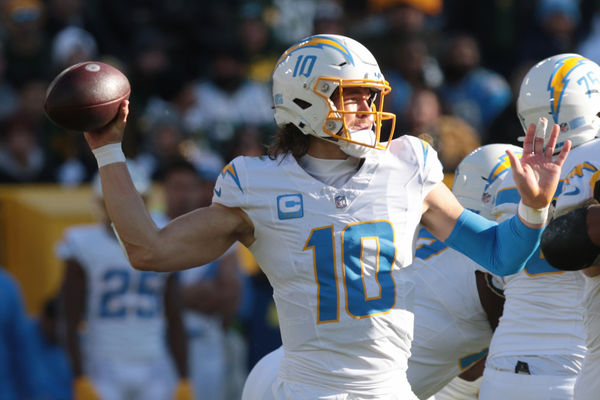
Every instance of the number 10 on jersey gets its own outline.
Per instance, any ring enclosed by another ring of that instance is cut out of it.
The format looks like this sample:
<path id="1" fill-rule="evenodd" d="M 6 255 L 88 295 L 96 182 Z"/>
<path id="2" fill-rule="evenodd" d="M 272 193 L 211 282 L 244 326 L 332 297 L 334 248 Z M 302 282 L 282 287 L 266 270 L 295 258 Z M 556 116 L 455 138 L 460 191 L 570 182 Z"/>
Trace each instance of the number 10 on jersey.
<path id="1" fill-rule="evenodd" d="M 395 257 L 394 232 L 392 225 L 387 221 L 373 221 L 349 224 L 342 231 L 338 241 L 341 245 L 342 277 L 345 297 L 346 311 L 351 317 L 359 319 L 389 312 L 395 304 L 396 290 L 392 275 L 392 269 Z M 317 323 L 337 322 L 339 318 L 339 306 L 338 277 L 336 273 L 336 242 L 333 225 L 312 229 L 303 250 L 312 250 L 318 300 Z M 368 297 L 367 288 L 369 283 L 380 290 L 375 296 Z"/>

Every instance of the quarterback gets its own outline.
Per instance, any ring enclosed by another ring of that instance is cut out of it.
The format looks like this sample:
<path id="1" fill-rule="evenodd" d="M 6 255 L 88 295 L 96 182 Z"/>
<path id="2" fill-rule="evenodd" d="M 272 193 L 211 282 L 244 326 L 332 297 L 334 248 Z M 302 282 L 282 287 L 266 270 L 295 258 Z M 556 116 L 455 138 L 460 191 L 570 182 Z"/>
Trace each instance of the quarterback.
<path id="1" fill-rule="evenodd" d="M 413 260 L 413 243 L 419 224 L 448 245 L 468 255 L 493 273 L 501 275 L 517 272 L 538 246 L 546 211 L 558 184 L 561 168 L 570 148 L 567 141 L 557 160 L 552 159 L 559 126 L 554 125 L 545 151 L 542 137 L 535 138 L 535 124 L 528 129 L 522 159 L 508 152 L 522 199 L 518 215 L 499 225 L 464 209 L 444 184 L 442 169 L 434 149 L 412 135 L 392 140 L 395 115 L 383 111 L 384 97 L 391 90 L 372 54 L 362 45 L 349 37 L 317 34 L 292 45 L 277 61 L 273 74 L 273 97 L 276 123 L 281 127 L 267 157 L 238 157 L 224 168 L 216 183 L 212 205 L 177 218 L 161 229 L 155 226 L 129 178 L 120 147 L 129 106 L 125 100 L 115 121 L 99 131 L 85 133 L 86 140 L 97 158 L 108 210 L 135 269 L 169 271 L 203 265 L 222 255 L 236 240 L 248 247 L 273 286 L 283 345 L 283 356 L 273 390 L 275 398 L 312 399 L 401 399 L 413 397 L 406 375 L 413 326 L 412 299 L 413 285 L 402 271 Z"/>
<path id="2" fill-rule="evenodd" d="M 484 285 L 491 288 L 490 275 L 481 271 L 479 266 L 465 256 L 442 243 L 422 228 L 416 243 L 416 256 L 411 266 L 405 268 L 406 275 L 414 284 L 414 338 L 411 345 L 411 356 L 408 361 L 407 376 L 414 394 L 420 399 L 430 399 L 435 393 L 435 398 L 456 398 L 458 390 L 462 399 L 477 399 L 480 378 L 471 382 L 460 379 L 450 381 L 485 359 L 492 334 L 492 327 L 497 326 L 497 319 L 489 316 L 488 307 L 483 307 L 483 296 L 498 296 L 492 293 L 486 294 L 476 278 L 476 270 L 486 281 Z M 462 205 L 490 219 L 496 192 L 500 183 L 510 170 L 505 150 L 510 149 L 517 154 L 522 149 L 506 144 L 491 144 L 479 148 L 465 157 L 458 167 L 452 190 Z M 277 376 L 284 350 L 280 347 L 262 358 L 251 370 L 244 388 L 242 400 L 273 400 L 271 387 Z M 492 303 L 501 308 L 504 299 Z M 478 375 L 473 371 L 469 371 L 469 375 Z"/>

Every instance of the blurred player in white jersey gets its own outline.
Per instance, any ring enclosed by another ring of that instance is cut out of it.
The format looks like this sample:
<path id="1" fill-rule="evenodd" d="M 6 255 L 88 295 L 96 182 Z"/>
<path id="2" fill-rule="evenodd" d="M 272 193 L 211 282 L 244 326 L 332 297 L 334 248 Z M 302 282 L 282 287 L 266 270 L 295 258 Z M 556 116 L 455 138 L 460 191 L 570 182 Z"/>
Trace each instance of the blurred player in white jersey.
<path id="1" fill-rule="evenodd" d="M 569 271 L 581 271 L 585 277 L 584 296 L 584 322 L 587 350 L 582 369 L 576 380 L 574 392 L 574 400 L 596 400 L 600 392 L 600 334 L 600 204 L 600 161 L 598 157 L 598 145 L 596 145 L 596 155 L 588 154 L 589 158 L 575 167 L 567 176 L 560 195 L 557 200 L 555 213 L 557 217 L 550 222 L 542 237 L 541 248 L 548 262 L 558 269 Z"/>
<path id="2" fill-rule="evenodd" d="M 182 271 L 177 273 L 184 311 L 183 316 L 188 339 L 189 357 L 189 374 L 197 400 L 225 400 L 228 387 L 231 383 L 232 368 L 227 368 L 227 341 L 224 328 L 231 320 L 235 314 L 241 294 L 241 286 L 235 250 L 233 249 L 209 265 Z M 168 161 L 161 176 L 165 199 L 165 216 L 168 221 L 192 211 L 199 206 L 206 206 L 210 204 L 215 181 L 220 170 L 213 170 L 207 166 L 196 166 L 182 158 L 175 158 Z"/>
<path id="3" fill-rule="evenodd" d="M 75 377 L 75 399 L 97 398 L 104 400 L 162 400 L 176 398 L 191 398 L 185 393 L 191 393 L 185 380 L 187 376 L 187 352 L 176 282 L 172 274 L 136 270 L 132 268 L 103 210 L 102 189 L 98 178 L 91 184 L 102 215 L 101 222 L 93 225 L 74 226 L 67 230 L 58 250 L 60 257 L 66 261 L 66 271 L 63 292 L 67 332 L 67 344 Z M 150 179 L 133 164 L 128 164 L 135 186 L 141 195 L 147 195 L 151 187 Z M 178 387 L 176 379 L 177 375 L 182 379 Z M 177 374 L 172 370 L 176 366 Z"/>
<path id="4" fill-rule="evenodd" d="M 568 143 L 555 162 L 551 158 L 559 126 L 553 128 L 547 152 L 542 149 L 543 139 L 534 140 L 535 124 L 528 131 L 524 156 L 520 159 L 508 151 L 523 199 L 519 216 L 498 225 L 463 208 L 443 182 L 442 168 L 434 150 L 424 142 L 408 134 L 392 141 L 394 115 L 383 111 L 384 99 L 390 89 L 371 53 L 354 39 L 337 35 L 315 35 L 294 44 L 278 59 L 273 74 L 273 95 L 276 123 L 281 127 L 267 157 L 237 157 L 223 169 L 217 181 L 212 205 L 181 216 L 160 229 L 155 226 L 131 183 L 123 159 L 121 142 L 128 112 L 128 102 L 124 101 L 116 121 L 98 131 L 84 134 L 97 159 L 107 208 L 135 269 L 169 271 L 207 264 L 224 253 L 237 240 L 249 248 L 273 287 L 284 351 L 273 392 L 275 398 L 348 399 L 414 399 L 405 375 L 413 328 L 413 285 L 402 270 L 412 262 L 417 228 L 421 224 L 451 247 L 460 250 L 492 272 L 502 275 L 517 272 L 538 245 L 545 213 L 558 183 L 561 166 L 569 150 Z"/>
<path id="5" fill-rule="evenodd" d="M 584 312 L 582 304 L 584 280 L 582 273 L 566 272 L 550 266 L 539 250 L 528 262 L 523 271 L 505 278 L 505 291 L 506 301 L 503 314 L 491 344 L 481 389 L 481 398 L 485 400 L 513 398 L 525 399 L 554 398 L 569 399 L 573 397 L 573 387 L 586 353 L 583 319 Z M 561 126 L 557 147 L 562 147 L 566 140 L 571 140 L 573 148 L 564 165 L 561 181 L 576 166 L 585 167 L 586 161 L 597 160 L 600 153 L 600 141 L 595 138 L 600 129 L 600 66 L 578 54 L 560 54 L 546 59 L 533 66 L 523 79 L 517 103 L 518 113 L 524 128 L 530 123 L 543 117 Z M 513 179 L 509 177 L 503 183 L 496 200 L 497 211 L 505 216 L 513 215 L 519 198 Z M 560 185 L 556 195 L 561 192 Z"/>
<path id="6" fill-rule="evenodd" d="M 483 360 L 487 353 L 493 330 L 497 325 L 504 301 L 501 285 L 475 262 L 439 241 L 425 229 L 421 229 L 417 240 L 416 255 L 412 265 L 406 269 L 415 283 L 415 328 L 407 374 L 414 393 L 421 399 L 426 399 L 437 393 L 435 399 L 442 398 L 451 391 L 456 398 L 458 390 L 463 392 L 462 398 L 468 398 L 468 391 L 475 400 L 482 369 L 468 373 L 470 382 L 459 378 L 441 393 L 438 393 L 446 384 Z M 463 206 L 490 220 L 494 219 L 491 213 L 497 191 L 501 182 L 510 172 L 510 163 L 505 152 L 508 148 L 516 154 L 522 153 L 520 148 L 506 144 L 490 144 L 476 149 L 463 159 L 456 170 L 452 191 Z"/>

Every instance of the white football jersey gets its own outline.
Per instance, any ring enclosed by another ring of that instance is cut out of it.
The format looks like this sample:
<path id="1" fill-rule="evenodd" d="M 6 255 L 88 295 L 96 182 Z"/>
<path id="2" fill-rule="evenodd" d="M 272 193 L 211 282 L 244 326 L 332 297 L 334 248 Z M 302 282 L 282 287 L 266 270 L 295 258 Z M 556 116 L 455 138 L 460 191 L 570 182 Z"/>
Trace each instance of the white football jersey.
<path id="1" fill-rule="evenodd" d="M 600 375 L 600 275 L 593 277 L 585 277 L 584 301 L 585 313 L 584 323 L 586 335 L 586 343 L 588 350 L 581 373 L 577 378 L 575 386 L 575 400 L 593 400 L 597 399 L 600 392 L 600 381 L 598 378 Z"/>
<path id="2" fill-rule="evenodd" d="M 587 353 L 582 370 L 575 383 L 575 400 L 588 400 L 597 399 L 600 388 L 600 382 L 598 378 L 600 374 L 600 276 L 590 277 L 584 276 L 585 281 L 583 298 L 584 312 L 584 325 L 586 336 Z M 597 152 L 595 158 L 590 157 L 595 148 L 598 152 L 600 144 L 593 146 L 588 146 L 586 152 L 587 157 L 581 157 L 582 162 L 576 164 L 567 174 L 561 193 L 556 202 L 556 213 L 561 214 L 592 198 L 594 187 L 600 179 L 600 165 Z M 591 143 L 597 143 L 597 139 Z"/>
<path id="3" fill-rule="evenodd" d="M 567 163 L 573 156 L 573 154 L 580 155 L 580 147 L 586 152 L 577 158 L 578 162 L 570 164 L 566 175 L 562 181 L 560 194 L 556 200 L 555 213 L 561 215 L 569 211 L 582 205 L 593 198 L 594 186 L 600 179 L 600 161 L 597 154 L 592 154 L 600 149 L 600 139 L 597 139 L 584 146 L 581 146 L 571 150 Z M 564 165 L 562 170 L 565 171 Z"/>
<path id="4" fill-rule="evenodd" d="M 490 324 L 479 297 L 475 274 L 475 269 L 482 269 L 479 265 L 463 254 L 448 247 L 434 237 L 426 229 L 421 229 L 417 243 L 416 256 L 411 266 L 406 269 L 415 284 L 415 318 L 414 335 L 407 373 L 408 379 L 415 394 L 422 399 L 428 398 L 436 393 L 455 377 L 487 355 L 488 348 L 492 335 Z"/>
<path id="5" fill-rule="evenodd" d="M 505 278 L 505 292 L 506 300 L 503 313 L 491 343 L 489 357 L 496 357 L 527 355 L 557 355 L 568 356 L 572 362 L 568 367 L 578 369 L 586 353 L 582 302 L 584 281 L 581 272 L 565 272 L 552 267 L 546 262 L 538 248 L 521 272 Z M 565 179 L 576 165 L 587 165 L 589 160 L 596 160 L 600 151 L 600 141 L 596 139 L 572 149 L 562 168 L 561 179 L 557 192 L 561 193 Z M 511 173 L 503 182 L 497 196 L 496 205 L 500 208 L 508 204 L 517 204 L 520 198 Z"/>
<path id="6" fill-rule="evenodd" d="M 163 295 L 168 274 L 136 270 L 132 268 L 114 234 L 101 224 L 70 227 L 59 247 L 59 257 L 63 259 L 75 259 L 85 271 L 87 291 L 85 319 L 86 327 L 82 336 L 83 350 L 87 360 L 92 363 L 97 360 L 109 360 L 125 362 L 151 362 L 166 355 L 164 304 Z"/>
<path id="7" fill-rule="evenodd" d="M 244 210 L 254 223 L 255 242 L 249 247 L 273 287 L 285 354 L 279 370 L 279 379 L 359 395 L 389 395 L 398 389 L 407 366 L 413 325 L 412 302 L 412 284 L 401 270 L 412 262 L 413 246 L 425 196 L 443 177 L 441 165 L 434 150 L 424 142 L 414 137 L 404 136 L 393 141 L 386 152 L 374 152 L 351 179 L 338 189 L 323 183 L 306 173 L 291 156 L 271 160 L 265 157 L 239 157 L 224 168 L 215 186 L 214 202 Z"/>
<path id="8" fill-rule="evenodd" d="M 191 310 L 184 310 L 183 315 L 186 330 L 190 338 L 202 337 L 206 341 L 210 343 L 221 342 L 223 337 L 222 318 L 216 314 L 203 313 Z M 218 267 L 218 260 L 206 265 L 181 271 L 177 273 L 179 283 L 183 287 L 197 283 L 202 280 L 209 279 L 215 275 Z"/>

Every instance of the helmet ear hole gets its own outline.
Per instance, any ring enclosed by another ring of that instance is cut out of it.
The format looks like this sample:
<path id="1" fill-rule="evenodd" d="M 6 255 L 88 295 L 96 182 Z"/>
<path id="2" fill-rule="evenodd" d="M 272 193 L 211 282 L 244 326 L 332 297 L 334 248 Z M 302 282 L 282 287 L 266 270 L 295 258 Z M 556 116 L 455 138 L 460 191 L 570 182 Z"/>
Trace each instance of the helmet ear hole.
<path id="1" fill-rule="evenodd" d="M 312 104 L 304 100 L 297 98 L 296 98 L 292 101 L 297 105 L 303 110 L 305 110 L 312 106 Z"/>

